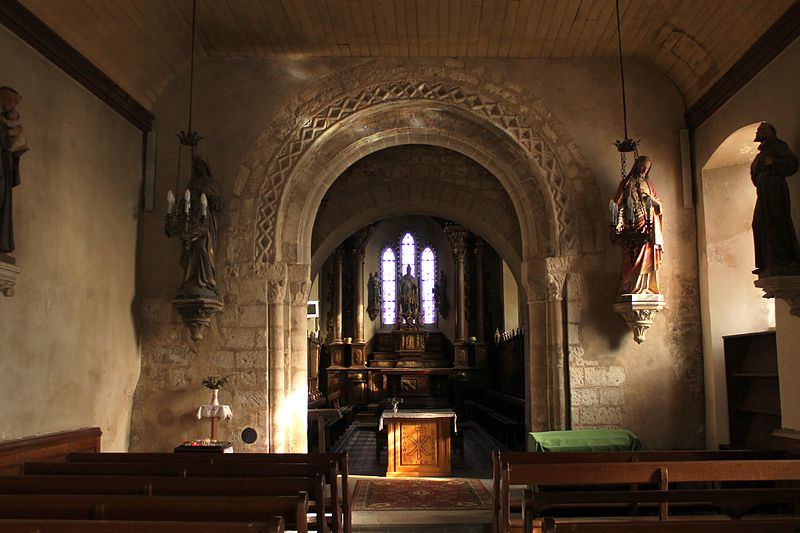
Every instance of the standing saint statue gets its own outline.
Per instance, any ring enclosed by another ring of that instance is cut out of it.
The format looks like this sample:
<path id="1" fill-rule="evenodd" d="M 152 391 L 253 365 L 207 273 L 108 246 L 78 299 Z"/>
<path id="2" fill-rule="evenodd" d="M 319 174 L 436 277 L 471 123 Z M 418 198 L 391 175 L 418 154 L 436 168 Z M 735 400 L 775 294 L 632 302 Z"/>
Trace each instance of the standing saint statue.
<path id="1" fill-rule="evenodd" d="M 194 206 L 190 211 L 190 223 L 179 229 L 183 248 L 181 258 L 181 265 L 184 269 L 183 282 L 178 294 L 182 296 L 213 296 L 218 294 L 215 276 L 215 255 L 218 247 L 217 240 L 218 231 L 217 216 L 222 208 L 222 197 L 219 185 L 214 178 L 208 163 L 201 156 L 194 156 L 192 175 L 187 187 Z M 167 231 L 169 237 L 177 228 L 168 226 Z M 205 206 L 203 202 L 203 194 L 205 198 Z"/>
<path id="2" fill-rule="evenodd" d="M 11 253 L 15 248 L 13 231 L 12 208 L 12 188 L 20 184 L 19 164 L 22 154 L 29 150 L 22 132 L 22 127 L 19 113 L 16 108 L 22 98 L 17 91 L 9 87 L 0 87 L 0 253 Z"/>
<path id="3" fill-rule="evenodd" d="M 798 159 L 785 142 L 778 138 L 776 128 L 768 123 L 760 123 L 754 141 L 761 143 L 758 148 L 759 152 L 751 164 L 751 179 L 756 188 L 757 197 L 752 224 L 755 253 L 755 267 L 754 274 L 773 275 L 778 267 L 800 267 L 800 247 L 792 220 L 789 191 L 785 178 L 797 172 L 798 168 Z"/>
<path id="4" fill-rule="evenodd" d="M 399 292 L 400 316 L 404 325 L 418 325 L 420 321 L 419 318 L 419 302 L 418 285 L 416 279 L 411 273 L 411 266 L 407 265 L 406 272 L 399 280 Z"/>
<path id="5" fill-rule="evenodd" d="M 368 301 L 367 310 L 370 320 L 375 320 L 380 312 L 381 306 L 381 299 L 380 280 L 378 272 L 374 273 L 370 272 L 367 287 L 367 299 Z"/>
<path id="6" fill-rule="evenodd" d="M 652 161 L 648 156 L 638 156 L 628 175 L 621 182 L 611 203 L 612 221 L 612 238 L 623 246 L 623 258 L 618 295 L 629 294 L 660 294 L 658 277 L 663 251 L 662 206 L 655 189 L 649 178 Z"/>

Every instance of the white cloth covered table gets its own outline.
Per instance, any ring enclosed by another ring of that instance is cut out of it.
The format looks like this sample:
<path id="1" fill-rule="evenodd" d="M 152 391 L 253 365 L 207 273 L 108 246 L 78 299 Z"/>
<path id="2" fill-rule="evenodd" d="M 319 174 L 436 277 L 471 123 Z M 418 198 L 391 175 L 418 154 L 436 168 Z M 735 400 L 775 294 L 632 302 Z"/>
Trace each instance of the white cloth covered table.
<path id="1" fill-rule="evenodd" d="M 453 410 L 449 409 L 400 409 L 396 412 L 388 410 L 383 412 L 379 420 L 378 431 L 382 430 L 384 425 L 384 418 L 401 418 L 405 419 L 412 418 L 417 418 L 424 419 L 448 417 L 453 418 L 454 432 L 457 432 L 457 415 Z"/>
<path id="2" fill-rule="evenodd" d="M 197 419 L 207 418 L 211 418 L 232 419 L 232 411 L 229 405 L 216 405 L 209 404 L 205 405 L 201 405 L 197 412 Z"/>

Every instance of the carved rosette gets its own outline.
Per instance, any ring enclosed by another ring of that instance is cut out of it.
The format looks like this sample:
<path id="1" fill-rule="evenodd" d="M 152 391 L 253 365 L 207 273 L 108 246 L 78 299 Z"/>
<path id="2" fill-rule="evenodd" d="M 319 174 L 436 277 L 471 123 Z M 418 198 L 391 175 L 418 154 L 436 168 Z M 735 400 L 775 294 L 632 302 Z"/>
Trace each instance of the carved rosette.
<path id="1" fill-rule="evenodd" d="M 195 341 L 202 340 L 205 330 L 210 324 L 210 320 L 213 315 L 224 307 L 222 302 L 213 298 L 180 298 L 172 301 L 173 305 L 181 316 L 185 325 L 189 327 L 191 332 L 191 338 Z"/>
<path id="2" fill-rule="evenodd" d="M 795 275 L 781 275 L 764 277 L 760 277 L 754 283 L 755 286 L 762 289 L 764 293 L 763 298 L 778 298 L 784 300 L 790 307 L 791 314 L 795 316 L 800 316 L 800 272 Z"/>
<path id="3" fill-rule="evenodd" d="M 621 315 L 633 332 L 634 340 L 640 344 L 644 342 L 647 330 L 651 327 L 656 316 L 666 305 L 663 295 L 657 294 L 630 294 L 621 296 L 614 305 L 614 310 Z"/>
<path id="4" fill-rule="evenodd" d="M 11 297 L 15 295 L 15 288 L 17 277 L 22 271 L 22 269 L 4 261 L 0 260 L 0 292 L 6 297 Z"/>

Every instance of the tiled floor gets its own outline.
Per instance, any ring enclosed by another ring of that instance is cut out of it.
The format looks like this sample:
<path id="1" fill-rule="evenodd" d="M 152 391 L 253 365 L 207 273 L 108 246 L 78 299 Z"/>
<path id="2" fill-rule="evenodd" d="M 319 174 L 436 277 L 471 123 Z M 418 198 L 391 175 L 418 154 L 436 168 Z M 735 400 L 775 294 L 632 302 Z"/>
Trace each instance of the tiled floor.
<path id="1" fill-rule="evenodd" d="M 471 511 L 397 511 L 353 512 L 353 531 L 364 531 L 388 533 L 403 533 L 424 527 L 426 533 L 482 533 L 490 530 L 491 516 L 489 511 Z M 466 422 L 459 424 L 459 429 L 463 431 L 465 443 L 465 455 L 463 459 L 455 451 L 452 456 L 452 477 L 471 478 L 482 479 L 491 492 L 491 449 L 503 447 L 479 427 Z M 377 460 L 375 456 L 375 431 L 377 424 L 362 421 L 339 446 L 339 449 L 348 449 L 350 459 L 350 490 L 352 495 L 356 480 L 374 476 L 385 477 L 387 462 L 386 449 L 382 449 Z"/>

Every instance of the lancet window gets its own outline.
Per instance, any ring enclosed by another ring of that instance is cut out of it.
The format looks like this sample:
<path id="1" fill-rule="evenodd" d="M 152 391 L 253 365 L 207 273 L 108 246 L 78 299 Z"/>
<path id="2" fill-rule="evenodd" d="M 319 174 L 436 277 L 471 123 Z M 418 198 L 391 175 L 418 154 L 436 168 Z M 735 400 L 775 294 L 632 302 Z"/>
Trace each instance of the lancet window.
<path id="1" fill-rule="evenodd" d="M 397 317 L 397 282 L 400 277 L 405 274 L 408 266 L 412 275 L 417 278 L 420 289 L 420 302 L 423 324 L 432 324 L 436 323 L 436 308 L 434 298 L 434 289 L 436 281 L 436 255 L 432 247 L 426 245 L 421 254 L 417 255 L 417 244 L 415 238 L 410 232 L 406 232 L 399 241 L 399 247 L 386 246 L 381 253 L 382 321 L 383 325 L 395 325 Z M 400 260 L 398 265 L 397 257 L 399 253 Z"/>

